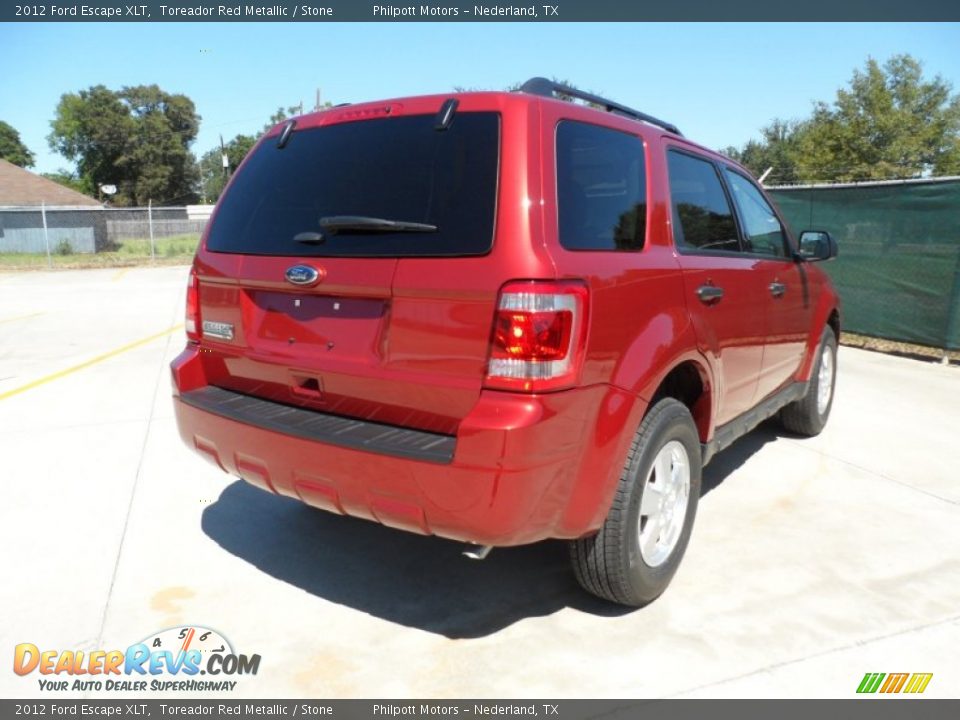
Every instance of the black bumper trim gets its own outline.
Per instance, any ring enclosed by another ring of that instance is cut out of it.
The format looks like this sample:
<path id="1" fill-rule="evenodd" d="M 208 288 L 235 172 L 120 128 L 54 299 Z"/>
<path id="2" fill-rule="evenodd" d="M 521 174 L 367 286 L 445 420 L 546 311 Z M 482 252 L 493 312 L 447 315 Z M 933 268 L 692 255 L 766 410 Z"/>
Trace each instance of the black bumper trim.
<path id="1" fill-rule="evenodd" d="M 435 463 L 448 464 L 452 462 L 456 443 L 456 437 L 323 413 L 246 395 L 213 386 L 208 386 L 180 394 L 180 400 L 192 407 L 249 425 L 305 439 L 353 449 Z"/>

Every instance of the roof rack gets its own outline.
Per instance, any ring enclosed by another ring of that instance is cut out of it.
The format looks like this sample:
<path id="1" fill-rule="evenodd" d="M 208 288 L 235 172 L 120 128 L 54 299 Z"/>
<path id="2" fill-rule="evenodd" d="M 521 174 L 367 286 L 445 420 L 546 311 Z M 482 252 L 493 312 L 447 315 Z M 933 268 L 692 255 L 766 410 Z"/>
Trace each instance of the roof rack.
<path id="1" fill-rule="evenodd" d="M 520 87 L 519 91 L 535 95 L 552 98 L 557 95 L 573 97 L 602 107 L 607 111 L 645 122 L 662 128 L 677 135 L 682 135 L 678 128 L 674 125 L 642 112 L 628 107 L 602 97 L 582 91 L 576 88 L 541 77 L 534 77 L 527 81 Z"/>

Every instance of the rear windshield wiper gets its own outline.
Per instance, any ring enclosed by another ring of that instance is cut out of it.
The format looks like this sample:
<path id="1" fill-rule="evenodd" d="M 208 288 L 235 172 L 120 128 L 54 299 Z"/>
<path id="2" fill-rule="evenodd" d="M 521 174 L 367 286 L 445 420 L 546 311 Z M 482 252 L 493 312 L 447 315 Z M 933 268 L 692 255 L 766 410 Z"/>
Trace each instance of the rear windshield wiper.
<path id="1" fill-rule="evenodd" d="M 328 216 L 320 219 L 319 224 L 323 230 L 333 233 L 354 231 L 361 232 L 380 232 L 384 233 L 397 232 L 428 233 L 438 232 L 437 225 L 423 223 L 364 216 L 345 216 Z"/>

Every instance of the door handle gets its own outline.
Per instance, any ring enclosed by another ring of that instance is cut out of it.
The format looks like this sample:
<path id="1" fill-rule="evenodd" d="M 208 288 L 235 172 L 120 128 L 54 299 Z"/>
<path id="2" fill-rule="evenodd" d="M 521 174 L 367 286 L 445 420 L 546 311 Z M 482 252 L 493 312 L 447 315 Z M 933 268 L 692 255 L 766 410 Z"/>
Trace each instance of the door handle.
<path id="1" fill-rule="evenodd" d="M 769 287 L 770 292 L 773 297 L 778 298 L 784 295 L 786 291 L 786 285 L 782 283 L 775 281 L 770 284 Z"/>
<path id="2" fill-rule="evenodd" d="M 703 285 L 698 288 L 696 292 L 702 303 L 709 304 L 717 302 L 724 296 L 724 291 L 722 288 L 711 285 Z"/>

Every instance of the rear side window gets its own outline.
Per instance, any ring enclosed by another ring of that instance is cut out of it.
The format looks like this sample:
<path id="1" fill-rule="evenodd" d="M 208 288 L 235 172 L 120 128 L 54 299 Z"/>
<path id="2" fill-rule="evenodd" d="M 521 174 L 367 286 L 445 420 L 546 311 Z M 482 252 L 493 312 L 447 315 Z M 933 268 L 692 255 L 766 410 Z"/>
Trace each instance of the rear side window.
<path id="1" fill-rule="evenodd" d="M 210 251 L 260 255 L 385 257 L 481 255 L 492 249 L 498 176 L 500 121 L 497 113 L 457 113 L 448 129 L 436 131 L 434 115 L 373 119 L 294 131 L 284 149 L 278 149 L 275 137 L 264 141 L 251 155 L 221 201 L 206 242 Z M 321 219 L 354 216 L 435 226 L 435 232 L 412 229 L 402 232 L 357 227 L 324 229 Z M 321 236 L 320 241 L 298 242 L 294 237 Z"/>
<path id="2" fill-rule="evenodd" d="M 646 229 L 646 176 L 643 142 L 636 136 L 607 128 L 571 121 L 563 121 L 558 125 L 556 135 L 557 187 L 559 235 L 561 246 L 571 250 L 636 250 L 643 247 Z"/>
<path id="3" fill-rule="evenodd" d="M 724 251 L 740 251 L 737 229 L 733 214 L 716 169 L 710 161 L 671 150 L 668 154 L 669 180 L 673 211 L 674 235 L 678 249 Z"/>

